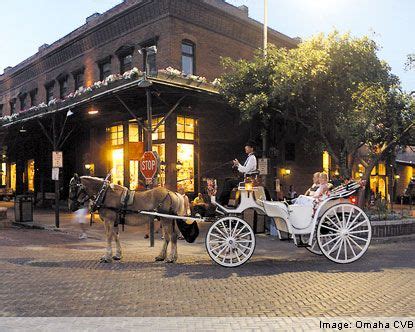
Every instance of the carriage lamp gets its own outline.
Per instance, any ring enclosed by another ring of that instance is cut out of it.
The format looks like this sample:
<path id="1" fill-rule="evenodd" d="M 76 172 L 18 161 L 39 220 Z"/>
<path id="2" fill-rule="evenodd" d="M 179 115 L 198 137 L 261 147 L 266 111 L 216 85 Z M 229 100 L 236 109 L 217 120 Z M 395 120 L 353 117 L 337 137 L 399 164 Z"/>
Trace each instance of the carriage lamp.
<path id="1" fill-rule="evenodd" d="M 251 182 L 246 182 L 245 185 L 245 190 L 249 190 L 247 191 L 252 190 L 253 190 L 253 183 Z"/>

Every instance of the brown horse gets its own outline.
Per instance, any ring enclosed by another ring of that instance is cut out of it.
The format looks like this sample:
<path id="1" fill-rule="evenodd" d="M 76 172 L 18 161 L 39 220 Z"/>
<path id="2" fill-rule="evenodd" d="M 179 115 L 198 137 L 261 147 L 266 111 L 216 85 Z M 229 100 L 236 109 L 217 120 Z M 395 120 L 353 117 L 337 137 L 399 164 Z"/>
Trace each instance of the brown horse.
<path id="1" fill-rule="evenodd" d="M 120 242 L 118 226 L 116 222 L 119 217 L 118 211 L 123 208 L 121 197 L 126 188 L 122 186 L 111 184 L 108 188 L 101 204 L 98 210 L 99 215 L 105 226 L 107 244 L 106 253 L 101 259 L 102 262 L 110 262 L 113 260 L 120 260 L 122 257 L 122 250 Z M 142 210 L 151 211 L 155 211 L 181 216 L 185 216 L 184 200 L 182 196 L 161 187 L 159 187 L 142 192 L 135 192 L 133 203 L 127 207 L 131 213 L 126 213 L 126 219 L 138 219 L 139 214 L 132 211 L 138 212 Z M 69 189 L 69 199 L 68 201 L 69 209 L 72 213 L 97 196 L 104 184 L 104 180 L 99 178 L 87 176 L 79 177 L 76 173 L 70 182 Z M 164 239 L 163 245 L 160 254 L 154 259 L 157 261 L 163 261 L 171 263 L 175 262 L 178 258 L 177 247 L 178 228 L 174 219 L 169 219 L 161 218 L 162 228 Z M 116 245 L 116 252 L 114 256 L 112 254 L 112 240 L 114 240 Z M 169 242 L 171 245 L 170 257 L 166 257 Z"/>

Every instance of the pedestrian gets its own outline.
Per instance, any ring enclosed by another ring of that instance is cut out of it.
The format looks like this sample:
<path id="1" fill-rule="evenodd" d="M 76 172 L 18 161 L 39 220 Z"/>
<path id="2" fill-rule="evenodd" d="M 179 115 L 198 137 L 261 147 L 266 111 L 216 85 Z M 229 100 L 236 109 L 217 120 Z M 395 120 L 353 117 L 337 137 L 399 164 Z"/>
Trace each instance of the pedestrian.
<path id="1" fill-rule="evenodd" d="M 75 212 L 75 216 L 76 222 L 78 222 L 80 226 L 81 232 L 80 236 L 79 234 L 79 239 L 82 240 L 87 239 L 88 237 L 86 231 L 88 220 L 89 210 L 88 206 L 83 206 L 83 207 L 79 209 Z"/>

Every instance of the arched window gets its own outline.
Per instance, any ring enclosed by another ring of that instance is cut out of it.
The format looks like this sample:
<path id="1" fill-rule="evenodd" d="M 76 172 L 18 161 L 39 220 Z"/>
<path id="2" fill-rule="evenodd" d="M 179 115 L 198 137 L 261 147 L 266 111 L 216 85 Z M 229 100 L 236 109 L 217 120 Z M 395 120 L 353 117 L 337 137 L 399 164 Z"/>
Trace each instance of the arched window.
<path id="1" fill-rule="evenodd" d="M 183 40 L 181 45 L 182 59 L 182 72 L 186 74 L 187 75 L 195 75 L 196 72 L 195 67 L 195 44 L 192 42 L 188 40 Z"/>

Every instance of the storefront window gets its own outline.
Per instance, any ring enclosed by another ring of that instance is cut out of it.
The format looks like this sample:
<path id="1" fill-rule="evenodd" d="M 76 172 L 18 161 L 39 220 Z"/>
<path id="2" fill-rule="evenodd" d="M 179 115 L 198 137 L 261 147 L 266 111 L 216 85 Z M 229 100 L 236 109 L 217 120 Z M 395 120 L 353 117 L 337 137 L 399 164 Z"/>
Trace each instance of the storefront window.
<path id="1" fill-rule="evenodd" d="M 156 131 L 152 133 L 152 140 L 161 140 L 165 139 L 165 124 L 163 124 L 159 126 Z M 157 117 L 159 118 L 153 118 L 152 123 L 152 129 L 154 130 L 157 125 L 162 119 L 162 117 Z"/>
<path id="2" fill-rule="evenodd" d="M 1 166 L 1 184 L 2 186 L 6 186 L 6 180 L 7 172 L 6 163 L 2 163 Z"/>
<path id="3" fill-rule="evenodd" d="M 124 183 L 124 149 L 120 148 L 121 149 L 113 149 L 112 152 L 111 169 L 112 167 L 112 182 L 116 184 L 123 185 Z"/>
<path id="4" fill-rule="evenodd" d="M 34 192 L 34 183 L 35 167 L 35 163 L 33 159 L 27 162 L 27 171 L 28 187 L 28 191 Z"/>
<path id="5" fill-rule="evenodd" d="M 130 122 L 129 125 L 129 142 L 134 143 L 136 143 L 140 141 L 139 128 L 137 123 L 135 122 Z"/>
<path id="6" fill-rule="evenodd" d="M 195 120 L 192 118 L 182 116 L 178 116 L 177 119 L 177 138 L 179 139 L 194 140 L 195 128 Z"/>
<path id="7" fill-rule="evenodd" d="M 109 128 L 107 128 L 107 132 L 109 135 L 109 139 L 111 143 L 112 146 L 122 145 L 124 141 L 123 132 L 123 125 L 121 124 L 119 125 L 113 126 Z"/>
<path id="8" fill-rule="evenodd" d="M 16 163 L 12 163 L 10 166 L 10 188 L 16 191 Z"/>
<path id="9" fill-rule="evenodd" d="M 177 186 L 183 186 L 186 192 L 194 192 L 194 145 L 190 144 L 178 143 L 177 146 Z"/>
<path id="10" fill-rule="evenodd" d="M 165 184 L 165 144 L 153 144 L 152 147 L 152 151 L 157 152 L 158 155 L 160 159 L 160 170 L 157 177 L 157 182 L 159 186 L 164 186 Z"/>
<path id="11" fill-rule="evenodd" d="M 137 160 L 130 160 L 130 166 L 129 164 L 130 170 L 130 190 L 137 190 L 138 188 L 139 167 L 139 161 Z"/>

